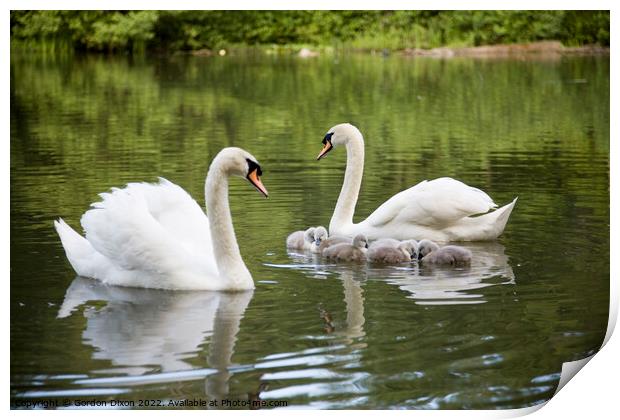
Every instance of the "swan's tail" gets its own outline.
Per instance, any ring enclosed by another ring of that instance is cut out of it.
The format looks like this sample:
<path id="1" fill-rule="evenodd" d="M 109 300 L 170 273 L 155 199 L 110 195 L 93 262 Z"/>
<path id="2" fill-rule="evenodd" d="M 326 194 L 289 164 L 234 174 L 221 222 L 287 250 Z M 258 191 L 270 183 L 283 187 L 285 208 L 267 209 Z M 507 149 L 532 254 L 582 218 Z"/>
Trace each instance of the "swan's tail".
<path id="1" fill-rule="evenodd" d="M 489 217 L 490 219 L 491 237 L 487 239 L 495 239 L 500 236 L 503 232 L 507 222 L 514 207 L 519 197 L 516 197 L 512 202 L 482 217 Z"/>
<path id="2" fill-rule="evenodd" d="M 498 209 L 480 216 L 472 216 L 463 219 L 458 231 L 455 231 L 456 240 L 477 241 L 496 240 L 503 232 L 510 215 L 517 201 L 518 197 L 510 203 Z"/>
<path id="3" fill-rule="evenodd" d="M 83 236 L 80 235 L 73 229 L 61 218 L 58 219 L 54 221 L 55 228 L 60 238 L 68 260 L 75 271 L 78 275 L 86 277 L 95 277 L 94 268 L 94 261 L 102 257 Z"/>

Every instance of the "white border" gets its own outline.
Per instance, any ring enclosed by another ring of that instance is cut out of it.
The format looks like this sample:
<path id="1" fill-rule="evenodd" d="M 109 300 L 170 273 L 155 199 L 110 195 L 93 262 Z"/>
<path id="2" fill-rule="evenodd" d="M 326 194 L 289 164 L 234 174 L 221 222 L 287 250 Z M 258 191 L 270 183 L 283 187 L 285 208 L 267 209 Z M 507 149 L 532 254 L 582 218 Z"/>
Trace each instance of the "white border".
<path id="1" fill-rule="evenodd" d="M 619 9 L 613 1 L 566 1 L 532 0 L 495 2 L 479 1 L 457 2 L 453 0 L 435 0 L 427 3 L 386 0 L 379 2 L 357 1 L 299 1 L 295 2 L 277 1 L 266 2 L 254 0 L 250 1 L 204 2 L 195 0 L 159 1 L 122 1 L 114 0 L 103 2 L 55 1 L 9 0 L 3 22 L 5 36 L 2 42 L 2 50 L 6 55 L 10 51 L 9 22 L 11 9 L 247 9 L 451 9 L 562 9 L 596 9 L 611 10 L 611 26 L 612 42 L 618 28 L 616 14 Z M 523 415 L 533 412 L 532 418 L 543 419 L 556 419 L 608 418 L 610 413 L 616 412 L 617 386 L 620 370 L 616 355 L 620 353 L 620 343 L 612 334 L 618 315 L 618 264 L 612 257 L 611 261 L 610 304 L 610 319 L 604 347 L 582 370 L 577 380 L 571 381 L 539 411 L 540 406 L 517 410 L 483 411 L 388 411 L 380 414 L 392 417 L 406 416 L 450 418 L 454 417 L 478 419 L 483 418 L 503 418 Z M 1 229 L 2 235 L 5 239 L 1 259 L 6 275 L 4 282 L 6 300 L 10 296 L 9 243 L 10 164 L 9 135 L 4 140 L 4 152 L 0 158 L 5 178 L 1 184 L 3 203 L 1 210 L 4 222 Z M 291 412 L 278 411 L 227 412 L 177 411 L 173 415 L 201 418 L 208 416 L 231 418 L 246 415 L 254 417 L 284 418 L 290 416 Z M 4 354 L 3 376 L 4 380 L 3 407 L 8 410 L 10 391 L 9 359 L 10 327 L 10 305 L 5 304 L 3 316 Z M 611 208 L 618 209 L 618 195 L 615 189 L 618 180 L 617 153 L 618 130 L 617 123 L 612 119 L 610 136 Z M 5 99 L 3 117 L 5 131 L 10 127 L 10 77 L 7 59 L 2 70 L 4 74 L 2 91 Z M 618 97 L 617 80 L 618 58 L 611 54 L 611 115 L 618 115 L 617 102 Z M 83 412 L 54 412 L 10 411 L 9 416 L 30 418 L 40 416 L 60 417 L 83 416 Z M 115 412 L 114 416 L 129 417 L 169 418 L 170 411 L 150 411 L 146 412 Z M 321 411 L 320 416 L 338 418 L 343 416 L 368 417 L 376 415 L 371 411 Z M 618 255 L 618 217 L 611 211 L 611 255 Z M 88 416 L 94 418 L 108 418 L 111 412 L 89 411 Z M 299 411 L 293 415 L 309 419 L 318 414 L 310 411 Z"/>
<path id="2" fill-rule="evenodd" d="M 361 0 L 340 0 L 336 1 L 322 0 L 300 0 L 296 1 L 274 0 L 269 1 L 251 0 L 210 1 L 188 0 L 167 1 L 161 0 L 144 0 L 111 0 L 103 2 L 89 2 L 73 0 L 48 1 L 36 0 L 7 0 L 8 9 L 38 9 L 125 10 L 129 9 L 178 10 L 194 10 L 203 9 L 226 10 L 246 9 L 259 10 L 292 10 L 315 9 L 338 10 L 370 10 L 381 9 L 390 10 L 394 9 L 411 10 L 466 10 L 470 9 L 507 10 L 519 9 L 524 10 L 613 10 L 614 2 L 610 0 L 594 0 L 590 1 L 576 0 L 532 0 L 492 2 L 487 0 L 470 0 L 466 2 L 451 0 L 416 1 L 392 0 L 375 1 Z"/>

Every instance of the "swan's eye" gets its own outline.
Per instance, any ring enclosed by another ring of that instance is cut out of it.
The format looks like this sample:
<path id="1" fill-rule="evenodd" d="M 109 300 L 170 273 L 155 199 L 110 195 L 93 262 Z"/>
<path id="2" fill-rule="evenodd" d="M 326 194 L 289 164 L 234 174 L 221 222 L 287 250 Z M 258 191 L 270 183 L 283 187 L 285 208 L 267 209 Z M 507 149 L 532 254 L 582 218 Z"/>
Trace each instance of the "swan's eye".
<path id="1" fill-rule="evenodd" d="M 260 165 L 259 165 L 255 162 L 249 159 L 246 159 L 246 160 L 248 164 L 248 175 L 252 173 L 255 169 L 258 176 L 262 176 L 262 171 Z"/>
<path id="2" fill-rule="evenodd" d="M 327 133 L 321 143 L 325 145 L 328 141 L 331 143 L 331 139 L 334 133 L 333 132 L 331 133 Z"/>

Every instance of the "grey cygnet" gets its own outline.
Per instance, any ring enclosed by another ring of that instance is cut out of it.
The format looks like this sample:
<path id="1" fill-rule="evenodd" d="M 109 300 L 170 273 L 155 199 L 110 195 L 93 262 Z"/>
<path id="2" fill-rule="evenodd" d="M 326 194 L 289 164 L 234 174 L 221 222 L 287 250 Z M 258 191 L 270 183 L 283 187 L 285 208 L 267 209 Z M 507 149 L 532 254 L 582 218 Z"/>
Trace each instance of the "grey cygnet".
<path id="1" fill-rule="evenodd" d="M 304 231 L 301 230 L 293 232 L 288 236 L 286 241 L 286 245 L 288 249 L 309 250 L 314 242 L 314 236 L 315 228 L 311 227 Z"/>
<path id="2" fill-rule="evenodd" d="M 471 263 L 472 253 L 467 249 L 463 247 L 452 245 L 445 246 L 440 248 L 437 244 L 429 240 L 423 239 L 419 244 L 419 257 L 422 264 L 447 265 L 467 265 Z"/>
<path id="3" fill-rule="evenodd" d="M 380 244 L 369 247 L 367 254 L 367 258 L 369 262 L 390 264 L 408 262 L 413 259 L 417 259 L 418 249 L 418 244 L 415 240 L 399 241 L 389 239 L 376 241 L 372 244 Z"/>
<path id="4" fill-rule="evenodd" d="M 345 243 L 350 244 L 352 239 L 342 236 L 329 236 L 326 229 L 322 226 L 318 226 L 315 232 L 315 237 L 316 241 L 312 251 L 316 253 L 322 254 L 324 250 L 328 248 L 333 245 L 340 243 Z"/>
<path id="5" fill-rule="evenodd" d="M 340 261 L 354 261 L 359 262 L 366 261 L 366 252 L 368 245 L 367 237 L 361 233 L 354 238 L 352 243 L 339 243 L 331 246 L 323 251 L 323 256 L 327 258 L 334 259 Z"/>

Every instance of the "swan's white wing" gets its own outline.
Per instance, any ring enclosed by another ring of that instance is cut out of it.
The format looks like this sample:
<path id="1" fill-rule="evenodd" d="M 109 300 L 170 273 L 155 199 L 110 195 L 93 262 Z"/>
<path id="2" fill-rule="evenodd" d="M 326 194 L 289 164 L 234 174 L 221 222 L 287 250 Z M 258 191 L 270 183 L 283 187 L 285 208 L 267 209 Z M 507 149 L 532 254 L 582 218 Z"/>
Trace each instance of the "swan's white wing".
<path id="1" fill-rule="evenodd" d="M 210 231 L 209 220 L 200 206 L 184 189 L 160 176 L 159 184 L 137 183 L 128 184 L 126 189 L 130 191 L 136 190 L 137 193 L 143 195 L 146 200 L 149 211 L 155 219 L 159 223 L 177 239 L 185 244 L 198 254 L 207 256 L 214 256 Z"/>
<path id="2" fill-rule="evenodd" d="M 447 226 L 463 218 L 471 215 L 485 213 L 497 206 L 488 195 L 479 189 L 471 187 L 455 179 L 445 177 L 429 181 L 423 181 L 412 187 L 393 196 L 370 215 L 365 221 L 372 226 L 379 227 L 391 222 L 402 223 L 412 223 L 418 225 L 433 227 L 439 227 Z"/>
<path id="3" fill-rule="evenodd" d="M 193 199 L 181 188 L 165 180 L 161 179 L 159 184 L 136 183 L 130 184 L 125 189 L 112 189 L 112 192 L 100 194 L 102 201 L 93 204 L 91 209 L 83 215 L 81 222 L 86 234 L 86 238 L 96 250 L 111 260 L 119 267 L 126 270 L 139 270 L 164 274 L 174 272 L 189 266 L 216 267 L 211 246 L 210 234 L 207 217 Z"/>

